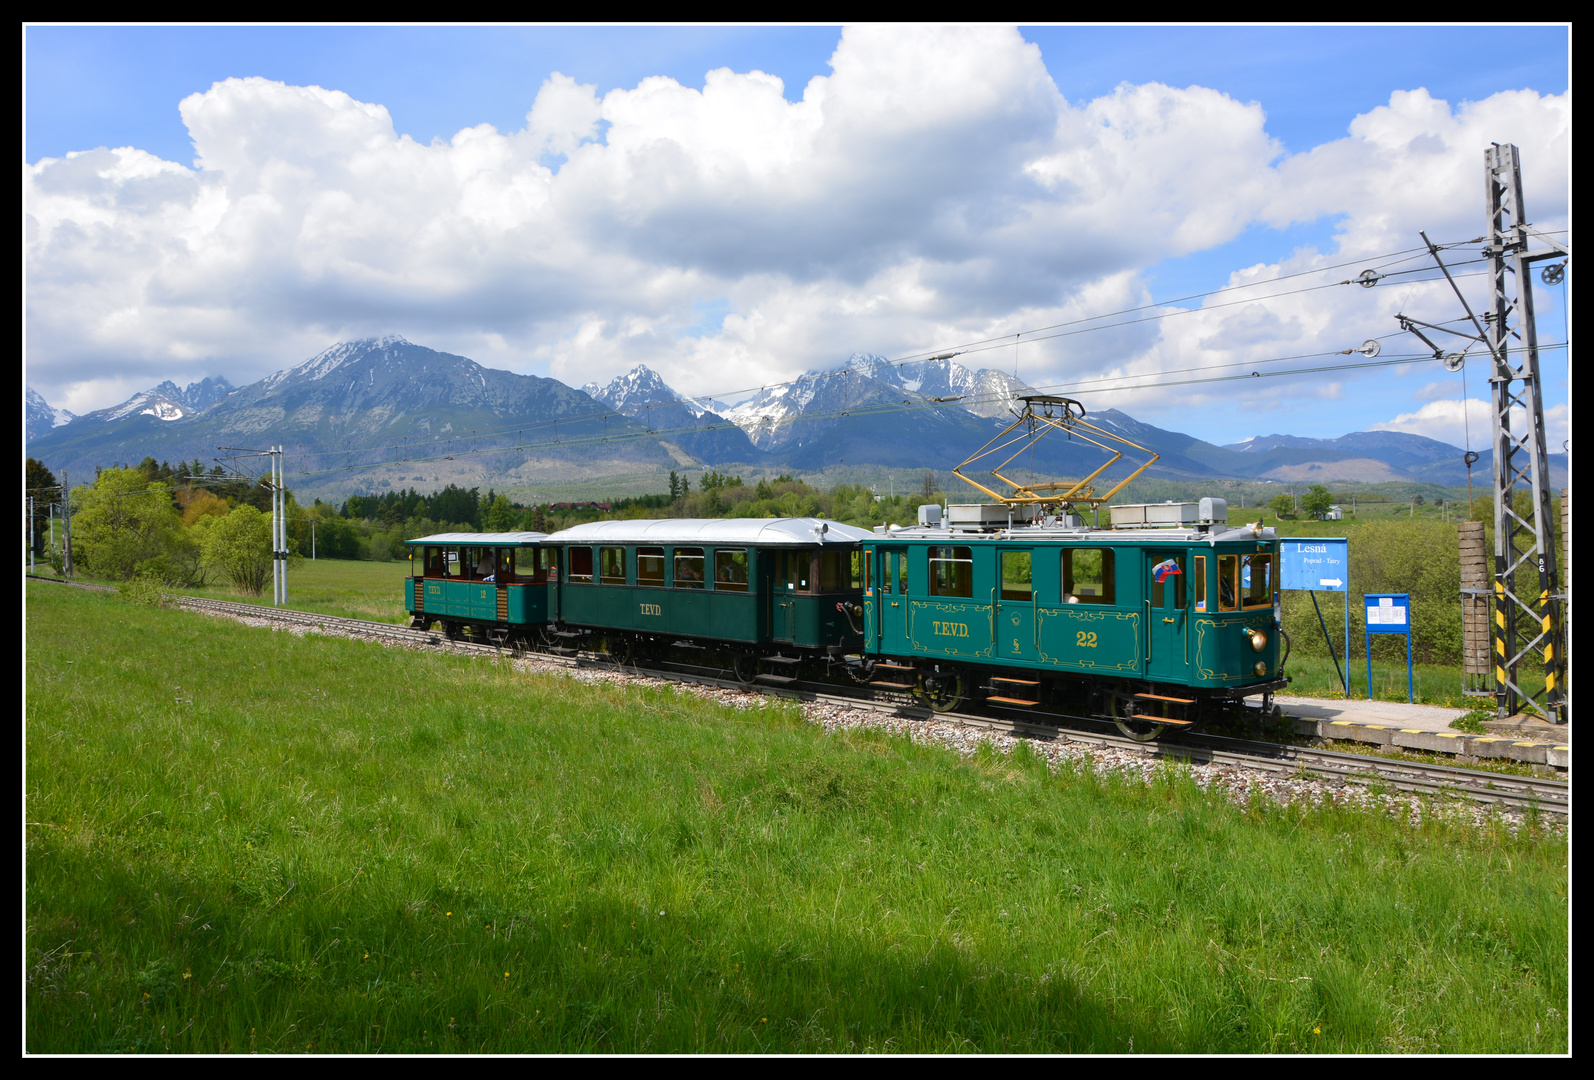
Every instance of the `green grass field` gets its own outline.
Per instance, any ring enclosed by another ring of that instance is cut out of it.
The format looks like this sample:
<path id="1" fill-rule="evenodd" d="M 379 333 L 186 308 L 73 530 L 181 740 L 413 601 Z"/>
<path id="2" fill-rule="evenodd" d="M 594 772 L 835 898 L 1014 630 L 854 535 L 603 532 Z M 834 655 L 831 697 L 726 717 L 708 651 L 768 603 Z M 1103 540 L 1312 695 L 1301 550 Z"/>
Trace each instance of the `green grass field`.
<path id="1" fill-rule="evenodd" d="M 1150 787 L 1084 770 L 1052 774 L 1036 756 L 983 751 L 972 759 L 873 733 L 828 736 L 785 703 L 735 711 L 668 686 L 615 687 L 518 672 L 506 663 L 276 632 L 37 582 L 27 586 L 25 1041 L 30 1052 L 640 1051 L 1563 1052 L 1568 1048 L 1568 868 L 1566 840 L 1537 828 L 1413 826 L 1370 813 L 1235 806 L 1172 771 Z"/>
<path id="2" fill-rule="evenodd" d="M 1462 695 L 1462 674 L 1459 668 L 1440 665 L 1415 664 L 1413 670 L 1412 689 L 1416 703 L 1468 710 L 1475 705 L 1477 699 L 1468 699 Z M 1291 657 L 1286 670 L 1292 681 L 1286 693 L 1292 695 L 1344 699 L 1340 671 L 1329 658 L 1309 657 Z M 1408 700 L 1407 674 L 1403 661 L 1398 667 L 1376 658 L 1372 669 L 1375 700 L 1404 702 Z M 1365 659 L 1353 658 L 1350 663 L 1351 698 L 1367 700 L 1367 669 Z"/>
<path id="3" fill-rule="evenodd" d="M 288 593 L 289 607 L 322 614 L 395 623 L 409 619 L 404 603 L 404 580 L 411 566 L 407 561 L 379 562 L 323 559 L 315 560 L 304 559 L 293 564 L 289 571 Z M 269 581 L 262 597 L 245 596 L 224 582 L 200 588 L 187 587 L 177 590 L 185 594 L 271 605 L 271 586 Z"/>

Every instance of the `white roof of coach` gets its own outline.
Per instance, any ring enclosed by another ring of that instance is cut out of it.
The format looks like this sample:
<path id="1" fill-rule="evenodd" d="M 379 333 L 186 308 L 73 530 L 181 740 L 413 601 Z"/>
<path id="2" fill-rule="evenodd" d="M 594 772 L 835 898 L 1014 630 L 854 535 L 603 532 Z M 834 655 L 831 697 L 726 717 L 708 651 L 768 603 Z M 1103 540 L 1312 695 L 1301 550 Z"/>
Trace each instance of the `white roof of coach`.
<path id="1" fill-rule="evenodd" d="M 410 545 L 461 545 L 484 546 L 511 546 L 540 543 L 547 537 L 547 533 L 535 532 L 503 532 L 501 533 L 443 533 L 405 541 Z"/>
<path id="2" fill-rule="evenodd" d="M 803 518 L 763 518 L 629 520 L 605 521 L 577 525 L 548 536 L 547 543 L 631 543 L 793 545 L 824 543 L 854 543 L 874 537 L 872 532 L 831 521 L 807 517 Z"/>

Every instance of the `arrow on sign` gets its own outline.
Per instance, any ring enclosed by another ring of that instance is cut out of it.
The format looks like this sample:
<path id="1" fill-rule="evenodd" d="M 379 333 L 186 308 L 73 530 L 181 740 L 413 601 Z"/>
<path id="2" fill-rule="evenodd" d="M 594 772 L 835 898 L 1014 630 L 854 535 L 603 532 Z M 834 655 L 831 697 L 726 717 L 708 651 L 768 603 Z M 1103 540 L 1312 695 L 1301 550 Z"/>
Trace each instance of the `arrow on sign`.
<path id="1" fill-rule="evenodd" d="M 1342 579 L 1320 579 L 1320 585 L 1327 586 L 1338 587 L 1342 586 Z"/>

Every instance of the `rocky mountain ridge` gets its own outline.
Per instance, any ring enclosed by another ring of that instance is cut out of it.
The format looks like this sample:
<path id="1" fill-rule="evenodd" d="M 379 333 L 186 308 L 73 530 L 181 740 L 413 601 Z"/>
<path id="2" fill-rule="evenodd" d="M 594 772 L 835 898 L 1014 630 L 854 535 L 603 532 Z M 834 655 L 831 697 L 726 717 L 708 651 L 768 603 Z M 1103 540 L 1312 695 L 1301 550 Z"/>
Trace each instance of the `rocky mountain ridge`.
<path id="1" fill-rule="evenodd" d="M 792 382 L 763 389 L 734 407 L 685 397 L 644 365 L 610 381 L 576 390 L 556 380 L 498 370 L 391 335 L 336 344 L 303 362 L 238 390 L 219 377 L 180 388 L 169 380 L 110 409 L 72 418 L 28 391 L 28 452 L 76 472 L 144 457 L 210 460 L 221 446 L 286 445 L 304 487 L 331 495 L 352 484 L 562 483 L 598 476 L 726 466 L 810 471 L 845 465 L 948 470 L 988 441 L 1010 420 L 1015 397 L 1031 389 L 1009 373 L 971 369 L 946 358 L 902 364 L 859 352 L 836 369 L 808 371 Z M 1273 435 L 1220 446 L 1108 409 L 1088 414 L 1089 421 L 1161 456 L 1149 474 L 1172 477 L 1325 482 L 1399 480 L 1455 485 L 1467 482 L 1458 447 L 1400 432 L 1358 432 L 1330 440 Z M 1022 467 L 1053 476 L 1083 475 L 1101 463 L 1101 450 L 1084 440 L 1052 437 L 1025 455 Z M 1139 464 L 1132 453 L 1105 475 L 1113 479 Z M 1474 481 L 1488 476 L 1488 455 L 1474 467 Z M 1565 454 L 1551 470 L 1564 477 Z"/>

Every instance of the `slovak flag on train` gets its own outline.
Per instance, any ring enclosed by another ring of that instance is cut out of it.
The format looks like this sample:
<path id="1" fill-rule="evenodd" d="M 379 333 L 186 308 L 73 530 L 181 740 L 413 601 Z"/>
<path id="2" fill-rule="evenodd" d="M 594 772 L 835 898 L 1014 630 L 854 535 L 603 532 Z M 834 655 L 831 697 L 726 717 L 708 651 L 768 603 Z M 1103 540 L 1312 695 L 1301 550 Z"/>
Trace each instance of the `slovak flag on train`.
<path id="1" fill-rule="evenodd" d="M 1162 583 L 1170 576 L 1182 573 L 1176 561 L 1171 558 L 1156 565 L 1153 569 L 1154 582 Z"/>

